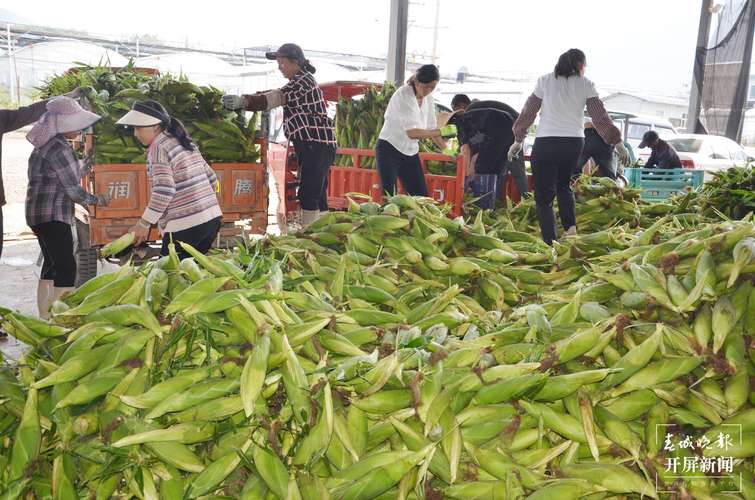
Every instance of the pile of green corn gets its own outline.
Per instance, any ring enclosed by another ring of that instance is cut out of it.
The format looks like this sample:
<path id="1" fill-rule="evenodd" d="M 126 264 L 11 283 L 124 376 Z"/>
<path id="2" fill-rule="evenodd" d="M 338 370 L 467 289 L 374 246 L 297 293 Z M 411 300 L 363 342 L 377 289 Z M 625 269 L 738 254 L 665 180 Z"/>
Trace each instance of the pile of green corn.
<path id="1" fill-rule="evenodd" d="M 689 218 L 698 212 L 689 203 L 673 202 L 648 202 L 640 199 L 641 190 L 634 188 L 621 188 L 612 179 L 601 177 L 581 176 L 573 186 L 576 206 L 577 225 L 582 232 L 592 232 L 615 226 L 627 226 L 632 229 L 646 227 L 662 216 L 670 214 L 678 214 Z M 538 225 L 535 198 L 527 198 L 512 208 L 499 211 L 496 216 L 503 220 L 507 218 L 511 226 L 521 231 L 534 231 Z M 705 218 L 701 215 L 695 217 L 698 222 Z M 554 211 L 558 211 L 557 203 L 554 203 Z"/>
<path id="2" fill-rule="evenodd" d="M 687 210 L 695 207 L 700 213 L 712 216 L 722 214 L 726 217 L 733 218 L 742 218 L 748 213 L 755 210 L 755 170 L 751 164 L 747 165 L 734 167 L 713 173 L 713 178 L 696 191 L 691 191 L 682 195 L 671 201 Z"/>
<path id="3" fill-rule="evenodd" d="M 566 238 L 550 249 L 531 234 L 510 229 L 481 211 L 473 220 L 451 219 L 431 201 L 398 195 L 383 205 L 351 202 L 348 212 L 330 212 L 298 234 L 247 242 L 230 251 L 204 256 L 185 246 L 194 257 L 179 261 L 174 251 L 162 260 L 98 276 L 53 305 L 50 323 L 4 310 L 2 328 L 32 346 L 19 363 L 0 370 L 0 489 L 5 498 L 115 498 L 370 499 L 659 498 L 667 490 L 680 498 L 713 499 L 754 498 L 755 412 L 751 380 L 755 355 L 755 227 L 751 220 L 706 223 L 669 214 L 639 228 L 622 227 Z M 672 473 L 667 464 L 731 458 L 732 474 L 710 475 L 694 471 Z M 712 444 L 704 451 L 678 445 L 684 434 Z M 727 450 L 714 445 L 726 432 L 732 440 Z M 673 451 L 665 445 L 665 434 L 673 435 Z"/>
<path id="4" fill-rule="evenodd" d="M 384 115 L 391 97 L 396 89 L 395 84 L 386 81 L 382 86 L 372 86 L 358 99 L 343 97 L 338 101 L 336 109 L 335 130 L 338 147 L 374 150 L 384 120 Z M 336 166 L 353 166 L 352 158 L 347 155 L 338 155 L 335 162 Z M 361 166 L 365 168 L 376 168 L 374 156 L 373 157 L 361 159 Z"/>
<path id="5" fill-rule="evenodd" d="M 141 71 L 131 63 L 123 68 L 81 65 L 63 74 L 51 77 L 41 89 L 43 97 L 47 98 L 66 93 L 78 87 L 84 89 L 84 95 L 92 111 L 104 117 L 94 127 L 94 160 L 96 164 L 131 163 L 145 163 L 145 149 L 135 141 L 130 131 L 115 125 L 116 121 L 130 110 L 134 101 L 150 99 L 162 103 L 172 116 L 180 119 L 208 162 L 255 162 L 259 157 L 258 147 L 254 143 L 257 125 L 257 115 L 248 120 L 243 113 L 230 112 L 221 106 L 222 91 L 211 86 L 197 86 L 189 82 L 185 76 L 155 75 Z"/>

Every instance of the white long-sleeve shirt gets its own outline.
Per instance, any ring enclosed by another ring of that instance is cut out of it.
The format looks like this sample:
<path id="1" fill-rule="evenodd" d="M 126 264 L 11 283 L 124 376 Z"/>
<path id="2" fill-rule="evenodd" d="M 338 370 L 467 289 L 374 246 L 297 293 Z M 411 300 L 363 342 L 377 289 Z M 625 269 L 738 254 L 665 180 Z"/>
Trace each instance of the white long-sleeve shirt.
<path id="1" fill-rule="evenodd" d="M 405 84 L 398 88 L 391 98 L 384 116 L 384 123 L 378 138 L 388 142 L 404 155 L 413 156 L 419 152 L 419 141 L 408 137 L 407 131 L 413 129 L 437 129 L 437 121 L 434 102 L 432 95 L 425 96 L 420 107 L 412 86 Z"/>

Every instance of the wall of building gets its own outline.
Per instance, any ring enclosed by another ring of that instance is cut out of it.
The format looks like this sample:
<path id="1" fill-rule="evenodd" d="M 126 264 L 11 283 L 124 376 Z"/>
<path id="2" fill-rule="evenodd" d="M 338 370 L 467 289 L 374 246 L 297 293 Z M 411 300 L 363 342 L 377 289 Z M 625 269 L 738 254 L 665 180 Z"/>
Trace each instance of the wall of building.
<path id="1" fill-rule="evenodd" d="M 622 94 L 613 96 L 609 96 L 603 99 L 607 109 L 614 110 L 623 111 L 667 119 L 677 128 L 686 127 L 686 117 L 688 109 L 686 105 L 679 105 L 668 103 L 658 102 L 654 102 L 630 95 Z"/>

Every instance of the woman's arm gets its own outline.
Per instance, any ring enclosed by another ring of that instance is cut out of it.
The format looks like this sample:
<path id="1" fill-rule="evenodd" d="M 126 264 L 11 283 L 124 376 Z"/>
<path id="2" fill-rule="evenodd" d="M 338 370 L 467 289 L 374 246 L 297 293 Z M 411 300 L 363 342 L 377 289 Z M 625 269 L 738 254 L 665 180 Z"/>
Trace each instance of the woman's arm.
<path id="1" fill-rule="evenodd" d="M 414 128 L 406 130 L 407 136 L 411 139 L 430 139 L 441 138 L 441 133 L 440 129 L 429 129 Z"/>
<path id="2" fill-rule="evenodd" d="M 435 144 L 442 150 L 446 149 L 447 145 L 447 141 L 441 137 L 435 137 L 432 139 Z"/>
<path id="3" fill-rule="evenodd" d="M 534 121 L 542 104 L 542 99 L 538 97 L 533 93 L 527 100 L 521 112 L 513 125 L 513 130 L 516 142 L 521 143 L 524 139 L 526 137 L 527 131 Z"/>
<path id="4" fill-rule="evenodd" d="M 98 199 L 95 195 L 89 193 L 80 185 L 80 173 L 79 160 L 76 158 L 72 149 L 69 144 L 55 144 L 51 148 L 47 155 L 47 159 L 57 178 L 69 197 L 76 203 L 83 205 L 92 205 L 97 203 Z"/>
<path id="5" fill-rule="evenodd" d="M 598 97 L 591 97 L 586 100 L 586 108 L 588 113 L 592 119 L 593 126 L 606 143 L 610 145 L 615 145 L 621 141 L 621 133 L 608 115 L 602 102 Z"/>
<path id="6" fill-rule="evenodd" d="M 13 110 L 7 109 L 0 110 L 0 134 L 14 130 L 30 124 L 38 120 L 46 110 L 46 105 L 47 101 L 41 101 L 30 105 Z"/>
<path id="7" fill-rule="evenodd" d="M 169 162 L 165 159 L 160 158 L 161 154 L 157 153 L 158 159 L 151 161 L 151 173 L 152 192 L 148 204 L 143 213 L 142 219 L 151 224 L 155 224 L 162 216 L 175 196 L 176 190 L 175 181 L 172 168 Z"/>

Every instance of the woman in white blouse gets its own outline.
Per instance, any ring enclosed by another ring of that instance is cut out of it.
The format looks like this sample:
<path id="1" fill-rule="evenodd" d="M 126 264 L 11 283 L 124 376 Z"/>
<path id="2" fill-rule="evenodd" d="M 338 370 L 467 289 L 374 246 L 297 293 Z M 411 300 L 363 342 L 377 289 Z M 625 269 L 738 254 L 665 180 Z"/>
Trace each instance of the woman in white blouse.
<path id="1" fill-rule="evenodd" d="M 622 165 L 628 162 L 628 154 L 621 140 L 621 133 L 608 115 L 592 81 L 585 77 L 586 57 L 580 49 L 571 49 L 561 55 L 553 71 L 539 78 L 533 92 L 527 100 L 513 127 L 515 141 L 509 149 L 508 158 L 509 162 L 521 153 L 523 140 L 539 111 L 540 117 L 531 157 L 534 186 L 534 196 L 543 240 L 550 245 L 558 236 L 552 202 L 557 199 L 560 219 L 567 235 L 577 234 L 575 201 L 570 182 L 584 144 L 584 114 L 585 108 L 592 119 L 593 126 L 605 143 L 613 147 Z"/>
<path id="2" fill-rule="evenodd" d="M 419 156 L 419 139 L 431 139 L 443 149 L 446 145 L 443 136 L 455 136 L 455 126 L 448 126 L 438 129 L 434 101 L 431 95 L 439 80 L 439 71 L 435 65 L 424 65 L 418 69 L 406 84 L 398 88 L 391 98 L 384 116 L 384 121 L 376 147 L 376 161 L 383 192 L 392 195 L 396 193 L 396 180 L 400 180 L 405 192 L 410 195 L 427 196 L 427 188 Z"/>

